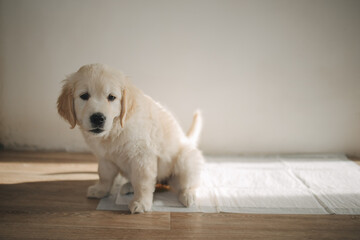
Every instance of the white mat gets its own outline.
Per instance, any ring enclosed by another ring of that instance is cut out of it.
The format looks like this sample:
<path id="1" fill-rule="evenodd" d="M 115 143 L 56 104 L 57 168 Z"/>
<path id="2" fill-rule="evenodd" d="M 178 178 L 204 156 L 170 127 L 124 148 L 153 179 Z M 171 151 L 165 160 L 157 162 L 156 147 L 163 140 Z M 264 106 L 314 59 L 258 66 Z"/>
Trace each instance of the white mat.
<path id="1" fill-rule="evenodd" d="M 183 207 L 172 192 L 162 192 L 154 194 L 153 211 L 188 212 L 221 212 L 244 213 L 289 214 L 360 214 L 360 167 L 342 155 L 289 155 L 287 156 L 237 157 L 207 157 L 207 162 L 202 175 L 202 185 L 197 194 L 197 205 L 190 208 Z M 128 210 L 127 206 L 133 195 L 123 195 L 117 194 L 119 187 L 116 183 L 111 195 L 101 200 L 98 206 L 97 210 Z"/>

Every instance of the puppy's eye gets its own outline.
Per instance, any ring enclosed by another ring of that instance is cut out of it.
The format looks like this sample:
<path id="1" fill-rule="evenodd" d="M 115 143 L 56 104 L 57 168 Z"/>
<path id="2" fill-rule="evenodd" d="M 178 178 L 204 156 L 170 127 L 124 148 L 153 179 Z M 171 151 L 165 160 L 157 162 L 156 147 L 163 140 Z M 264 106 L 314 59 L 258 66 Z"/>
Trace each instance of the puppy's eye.
<path id="1" fill-rule="evenodd" d="M 86 101 L 86 99 L 87 101 L 90 97 L 89 93 L 85 93 L 81 95 L 80 94 L 80 98 Z"/>
<path id="2" fill-rule="evenodd" d="M 107 99 L 110 101 L 114 101 L 116 98 L 116 97 L 110 94 L 109 94 Z"/>

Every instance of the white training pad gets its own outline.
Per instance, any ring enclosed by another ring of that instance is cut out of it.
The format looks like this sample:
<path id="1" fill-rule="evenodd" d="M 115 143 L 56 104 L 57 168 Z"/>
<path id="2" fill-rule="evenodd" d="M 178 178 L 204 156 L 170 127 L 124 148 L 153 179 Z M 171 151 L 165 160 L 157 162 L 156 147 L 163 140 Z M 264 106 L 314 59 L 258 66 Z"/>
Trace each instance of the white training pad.
<path id="1" fill-rule="evenodd" d="M 284 214 L 360 214 L 360 167 L 342 155 L 286 155 L 288 156 L 226 157 L 206 157 L 207 162 L 202 173 L 202 184 L 197 193 L 197 205 L 186 209 L 179 203 L 175 194 L 171 192 L 158 192 L 154 193 L 153 211 L 190 212 L 218 212 Z M 128 204 L 132 198 L 132 194 L 123 196 L 119 194 L 120 183 L 116 183 L 110 196 L 101 200 L 97 208 L 99 210 L 128 210 Z"/>

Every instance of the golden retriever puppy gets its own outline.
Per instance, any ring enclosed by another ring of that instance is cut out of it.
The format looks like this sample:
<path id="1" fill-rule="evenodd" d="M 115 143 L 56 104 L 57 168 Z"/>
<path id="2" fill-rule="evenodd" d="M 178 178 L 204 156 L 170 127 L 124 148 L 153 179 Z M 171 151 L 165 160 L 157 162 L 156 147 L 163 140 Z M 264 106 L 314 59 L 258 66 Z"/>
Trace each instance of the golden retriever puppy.
<path id="1" fill-rule="evenodd" d="M 195 203 L 196 189 L 199 184 L 201 167 L 204 161 L 201 153 L 197 147 L 197 143 L 201 129 L 202 121 L 199 111 L 195 113 L 192 125 L 186 136 L 172 115 L 158 103 L 131 84 L 129 80 L 120 72 L 101 64 L 92 64 L 81 67 L 77 72 L 72 74 L 66 79 L 57 103 L 58 111 L 61 116 L 70 123 L 72 129 L 78 125 L 87 143 L 99 161 L 98 168 L 99 180 L 95 185 L 88 187 L 87 198 L 101 198 L 107 196 L 112 186 L 115 177 L 120 173 L 128 182 L 122 188 L 121 193 L 134 192 L 134 196 L 129 206 L 131 213 L 139 213 L 151 210 L 155 186 L 156 182 L 168 181 L 171 187 L 178 195 L 178 199 L 183 205 L 188 207 Z"/>

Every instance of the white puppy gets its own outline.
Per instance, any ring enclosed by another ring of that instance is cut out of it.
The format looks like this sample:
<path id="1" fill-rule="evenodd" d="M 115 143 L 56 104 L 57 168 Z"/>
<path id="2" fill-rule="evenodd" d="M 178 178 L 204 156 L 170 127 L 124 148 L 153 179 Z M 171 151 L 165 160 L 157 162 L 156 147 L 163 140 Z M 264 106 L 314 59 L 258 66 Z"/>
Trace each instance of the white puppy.
<path id="1" fill-rule="evenodd" d="M 199 184 L 201 167 L 204 161 L 201 153 L 196 146 L 201 129 L 201 117 L 199 112 L 195 113 L 192 125 L 186 136 L 172 115 L 156 102 L 131 84 L 122 73 L 101 64 L 91 64 L 82 67 L 66 79 L 61 94 L 58 99 L 58 113 L 69 122 L 72 128 L 78 125 L 87 143 L 99 161 L 98 171 L 99 175 L 98 183 L 88 188 L 87 197 L 92 198 L 101 198 L 108 195 L 115 177 L 119 173 L 128 180 L 121 191 L 124 193 L 134 191 L 134 198 L 128 206 L 132 214 L 151 210 L 155 186 L 157 182 L 168 180 L 171 187 L 178 195 L 178 200 L 187 207 L 195 203 L 195 191 Z"/>

